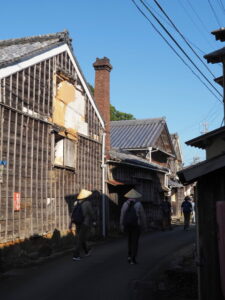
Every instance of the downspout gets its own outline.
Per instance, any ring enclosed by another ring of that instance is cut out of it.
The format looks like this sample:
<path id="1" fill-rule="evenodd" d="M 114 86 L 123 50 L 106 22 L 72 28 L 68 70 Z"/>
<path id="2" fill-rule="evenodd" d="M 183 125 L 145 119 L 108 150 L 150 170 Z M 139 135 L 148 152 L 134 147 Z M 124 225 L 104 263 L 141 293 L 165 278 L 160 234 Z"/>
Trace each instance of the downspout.
<path id="1" fill-rule="evenodd" d="M 106 235 L 106 217 L 105 200 L 105 170 L 106 166 L 105 161 L 105 140 L 106 134 L 104 131 L 102 138 L 102 162 L 101 166 L 102 170 L 102 234 L 104 238 Z"/>
<path id="2" fill-rule="evenodd" d="M 152 147 L 148 147 L 149 153 L 149 161 L 151 164 L 152 160 Z"/>

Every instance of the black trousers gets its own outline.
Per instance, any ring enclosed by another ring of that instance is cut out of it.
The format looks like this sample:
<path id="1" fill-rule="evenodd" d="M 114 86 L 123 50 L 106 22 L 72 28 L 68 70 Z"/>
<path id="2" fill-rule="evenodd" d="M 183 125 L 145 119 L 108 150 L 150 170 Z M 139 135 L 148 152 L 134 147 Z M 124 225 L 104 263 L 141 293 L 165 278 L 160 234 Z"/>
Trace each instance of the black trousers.
<path id="1" fill-rule="evenodd" d="M 139 226 L 135 226 L 133 227 L 125 228 L 125 232 L 127 233 L 128 241 L 128 257 L 130 257 L 134 262 L 136 259 L 136 258 L 138 251 L 138 246 L 140 234 L 140 228 Z"/>
<path id="2" fill-rule="evenodd" d="M 190 225 L 190 217 L 191 213 L 189 212 L 183 212 L 184 216 L 184 229 L 188 229 Z"/>
<path id="3" fill-rule="evenodd" d="M 90 227 L 84 224 L 81 225 L 77 226 L 76 227 L 76 234 L 75 245 L 74 256 L 76 257 L 80 256 L 81 249 L 82 250 L 83 250 L 86 255 L 90 249 L 88 248 L 87 243 L 89 236 L 90 231 Z"/>

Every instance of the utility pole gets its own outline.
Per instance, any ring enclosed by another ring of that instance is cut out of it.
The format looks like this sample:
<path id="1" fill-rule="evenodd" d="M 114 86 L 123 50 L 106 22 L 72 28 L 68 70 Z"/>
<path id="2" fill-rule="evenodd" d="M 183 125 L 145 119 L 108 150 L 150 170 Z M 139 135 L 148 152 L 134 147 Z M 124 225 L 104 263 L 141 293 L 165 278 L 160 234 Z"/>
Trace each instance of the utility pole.
<path id="1" fill-rule="evenodd" d="M 198 156 L 194 156 L 193 159 L 192 165 L 193 165 L 199 162 L 200 161 L 200 157 Z"/>
<path id="2" fill-rule="evenodd" d="M 201 134 L 204 134 L 208 132 L 208 123 L 206 122 L 205 122 L 201 123 L 201 124 L 203 128 L 203 131 L 202 129 Z"/>

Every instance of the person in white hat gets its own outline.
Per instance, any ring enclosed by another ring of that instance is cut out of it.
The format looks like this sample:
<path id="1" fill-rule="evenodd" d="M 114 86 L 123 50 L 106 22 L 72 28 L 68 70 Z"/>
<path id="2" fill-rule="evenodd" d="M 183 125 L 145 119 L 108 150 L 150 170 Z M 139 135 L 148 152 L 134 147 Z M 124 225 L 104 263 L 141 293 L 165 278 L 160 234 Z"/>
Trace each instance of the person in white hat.
<path id="1" fill-rule="evenodd" d="M 127 234 L 128 240 L 128 263 L 133 264 L 137 264 L 136 258 L 138 250 L 138 245 L 140 234 L 142 229 L 146 230 L 147 226 L 146 217 L 142 204 L 137 199 L 141 197 L 142 195 L 134 189 L 132 189 L 123 196 L 129 199 L 122 205 L 120 217 L 120 224 L 121 230 Z"/>
<path id="2" fill-rule="evenodd" d="M 75 201 L 75 203 L 73 211 L 71 215 L 71 220 L 69 226 L 70 231 L 72 229 L 72 225 L 75 224 L 76 228 L 76 241 L 75 248 L 73 256 L 73 260 L 77 260 L 75 261 L 81 260 L 80 253 L 83 248 L 83 250 L 85 254 L 85 256 L 89 256 L 91 251 L 90 247 L 88 247 L 87 243 L 90 232 L 91 227 L 94 222 L 93 223 L 94 218 L 94 214 L 93 210 L 92 205 L 88 198 L 92 195 L 92 192 L 85 189 L 82 189 L 78 195 L 77 197 L 77 201 Z"/>

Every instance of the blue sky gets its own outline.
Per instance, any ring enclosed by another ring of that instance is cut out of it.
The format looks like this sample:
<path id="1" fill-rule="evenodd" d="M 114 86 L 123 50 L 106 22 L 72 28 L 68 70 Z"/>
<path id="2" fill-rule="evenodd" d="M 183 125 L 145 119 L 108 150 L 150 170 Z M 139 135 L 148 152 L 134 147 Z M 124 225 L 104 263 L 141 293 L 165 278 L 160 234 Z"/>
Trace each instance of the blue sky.
<path id="1" fill-rule="evenodd" d="M 73 42 L 74 53 L 78 60 L 87 81 L 94 85 L 94 70 L 92 65 L 96 58 L 105 56 L 109 58 L 113 67 L 111 74 L 111 104 L 115 106 L 117 110 L 133 114 L 136 119 L 166 117 L 167 123 L 170 133 L 179 133 L 185 165 L 189 164 L 193 161 L 193 157 L 205 158 L 204 152 L 196 148 L 186 146 L 184 142 L 200 135 L 206 127 L 210 131 L 221 126 L 223 115 L 223 106 L 180 60 L 136 8 L 131 0 L 84 0 L 80 1 L 70 0 L 59 1 L 57 0 L 11 1 L 1 1 L 1 15 L 0 22 L 1 34 L 0 39 L 6 39 L 58 32 L 68 29 Z M 225 11 L 225 0 L 157 0 L 161 5 L 200 57 L 224 46 L 221 42 L 215 40 L 214 36 L 210 32 L 224 26 L 223 22 Z M 170 25 L 168 25 L 162 17 L 162 13 L 158 10 L 153 0 L 144 0 L 148 4 L 194 62 L 222 95 L 222 88 L 214 83 L 212 76 L 205 67 L 194 55 Z M 207 64 L 213 74 L 217 77 L 222 75 L 222 66 Z M 140 1 L 135 1 L 143 11 L 164 35 L 169 40 L 165 34 L 151 17 Z M 181 53 L 171 41 L 177 52 Z"/>

